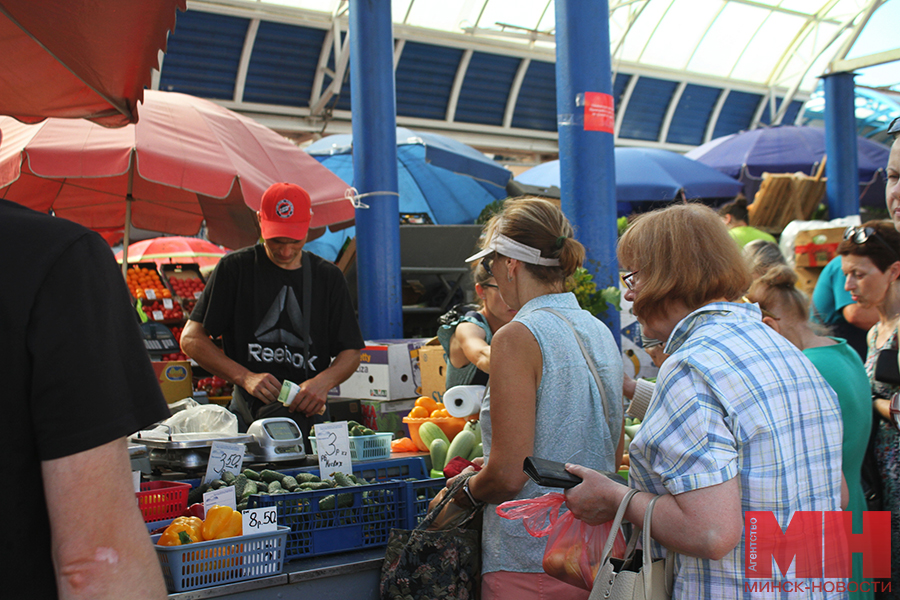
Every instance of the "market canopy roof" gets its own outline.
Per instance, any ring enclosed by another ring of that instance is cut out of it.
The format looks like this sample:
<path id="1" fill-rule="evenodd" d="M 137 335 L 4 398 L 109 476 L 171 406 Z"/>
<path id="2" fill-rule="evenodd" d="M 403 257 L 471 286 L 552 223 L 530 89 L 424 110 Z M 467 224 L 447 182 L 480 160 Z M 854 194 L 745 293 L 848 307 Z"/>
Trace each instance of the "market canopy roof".
<path id="1" fill-rule="evenodd" d="M 616 144 L 659 147 L 683 152 L 713 138 L 771 123 L 801 123 L 801 107 L 830 63 L 857 68 L 846 62 L 881 51 L 888 60 L 900 58 L 891 24 L 900 19 L 898 0 L 691 0 L 610 0 L 610 29 L 614 72 L 613 93 L 617 107 Z M 548 0 L 393 0 L 398 124 L 422 131 L 444 132 L 477 148 L 503 154 L 503 150 L 556 154 L 555 43 L 554 4 Z M 232 109 L 253 114 L 257 120 L 300 141 L 324 133 L 349 133 L 350 103 L 346 0 L 281 0 L 277 2 L 251 2 L 244 0 L 195 0 L 171 37 L 158 87 L 214 99 Z"/>

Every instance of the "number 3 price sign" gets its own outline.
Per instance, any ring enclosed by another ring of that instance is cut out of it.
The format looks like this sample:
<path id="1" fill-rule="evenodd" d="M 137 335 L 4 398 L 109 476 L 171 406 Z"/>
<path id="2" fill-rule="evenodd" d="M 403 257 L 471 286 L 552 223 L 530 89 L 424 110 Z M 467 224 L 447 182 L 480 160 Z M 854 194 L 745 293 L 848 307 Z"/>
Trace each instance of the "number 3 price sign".
<path id="1" fill-rule="evenodd" d="M 277 508 L 273 506 L 250 509 L 242 511 L 243 534 L 263 533 L 277 530 Z"/>
<path id="2" fill-rule="evenodd" d="M 229 443 L 216 441 L 212 443 L 205 479 L 205 482 L 211 482 L 216 479 L 221 479 L 224 472 L 230 472 L 235 475 L 239 474 L 241 471 L 245 448 L 244 444 L 236 443 Z"/>
<path id="3" fill-rule="evenodd" d="M 347 474 L 352 474 L 352 464 L 350 456 L 349 441 L 346 421 L 342 422 L 315 424 L 315 433 L 320 472 L 322 479 L 331 479 L 334 472 L 341 472 Z"/>

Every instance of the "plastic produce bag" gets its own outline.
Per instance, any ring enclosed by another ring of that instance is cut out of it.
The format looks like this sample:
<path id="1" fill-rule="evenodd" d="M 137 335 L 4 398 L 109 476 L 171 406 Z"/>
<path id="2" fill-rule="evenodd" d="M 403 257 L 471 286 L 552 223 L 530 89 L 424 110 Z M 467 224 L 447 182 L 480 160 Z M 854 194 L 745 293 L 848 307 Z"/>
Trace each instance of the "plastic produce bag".
<path id="1" fill-rule="evenodd" d="M 141 432 L 144 437 L 165 439 L 169 434 L 198 433 L 207 433 L 220 434 L 224 436 L 236 436 L 238 432 L 237 417 L 226 408 L 215 404 L 204 405 L 199 404 L 181 410 L 152 429 Z"/>
<path id="2" fill-rule="evenodd" d="M 560 510 L 565 503 L 565 495 L 558 493 L 549 493 L 537 498 L 510 501 L 497 506 L 496 513 L 501 517 L 512 520 L 521 519 L 526 530 L 532 537 L 548 537 L 543 559 L 543 568 L 547 574 L 566 583 L 591 591 L 596 574 L 601 566 L 602 552 L 612 526 L 612 521 L 598 525 L 590 525 L 575 518 L 569 510 L 560 515 Z M 626 543 L 620 530 L 613 547 L 612 556 L 621 557 L 625 554 Z"/>

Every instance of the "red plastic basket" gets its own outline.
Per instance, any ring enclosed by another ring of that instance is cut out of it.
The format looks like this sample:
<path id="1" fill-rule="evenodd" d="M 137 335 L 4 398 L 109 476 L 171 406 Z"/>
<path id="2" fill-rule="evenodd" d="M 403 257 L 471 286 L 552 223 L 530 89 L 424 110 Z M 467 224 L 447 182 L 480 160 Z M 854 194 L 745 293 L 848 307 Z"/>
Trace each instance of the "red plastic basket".
<path id="1" fill-rule="evenodd" d="M 187 500 L 191 485 L 187 483 L 162 481 L 141 482 L 141 491 L 136 493 L 137 501 L 145 522 L 151 522 L 174 518 L 180 515 L 187 508 Z"/>

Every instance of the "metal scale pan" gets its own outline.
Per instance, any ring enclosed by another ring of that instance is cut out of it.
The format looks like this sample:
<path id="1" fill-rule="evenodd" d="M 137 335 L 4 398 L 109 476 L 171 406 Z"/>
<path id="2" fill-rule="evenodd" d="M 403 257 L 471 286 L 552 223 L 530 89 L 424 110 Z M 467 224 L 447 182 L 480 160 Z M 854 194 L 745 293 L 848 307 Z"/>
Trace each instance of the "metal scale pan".
<path id="1" fill-rule="evenodd" d="M 150 465 L 155 470 L 168 469 L 176 471 L 197 471 L 205 469 L 209 461 L 209 455 L 213 442 L 240 443 L 245 444 L 246 449 L 253 440 L 253 436 L 247 435 L 226 436 L 213 433 L 181 433 L 169 434 L 162 437 L 148 437 L 139 433 L 132 436 L 131 441 L 146 446 L 150 451 Z M 249 463 L 253 461 L 253 456 L 245 450 L 244 462 Z"/>

